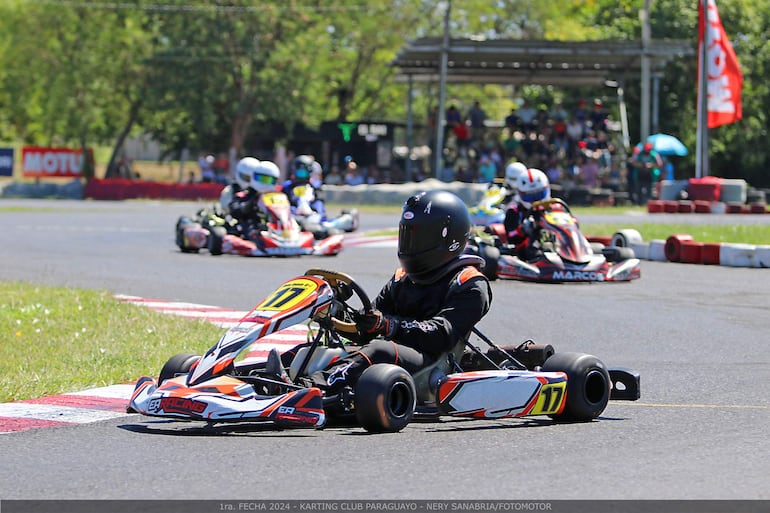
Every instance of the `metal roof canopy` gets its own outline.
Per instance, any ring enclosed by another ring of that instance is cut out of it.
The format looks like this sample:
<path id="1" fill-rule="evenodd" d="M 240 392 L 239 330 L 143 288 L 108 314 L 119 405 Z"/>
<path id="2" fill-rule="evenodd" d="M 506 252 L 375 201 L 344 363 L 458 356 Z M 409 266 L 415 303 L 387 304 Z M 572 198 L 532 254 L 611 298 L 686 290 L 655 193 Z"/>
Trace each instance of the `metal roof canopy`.
<path id="1" fill-rule="evenodd" d="M 641 41 L 593 41 L 573 42 L 551 41 L 451 39 L 449 43 L 446 81 L 452 83 L 532 84 L 565 86 L 604 85 L 605 80 L 618 80 L 639 75 L 644 54 Z M 440 81 L 440 66 L 442 51 L 442 38 L 423 38 L 408 42 L 390 64 L 399 69 L 396 76 L 397 81 L 436 82 Z M 660 71 L 670 61 L 676 58 L 695 54 L 695 50 L 689 42 L 678 40 L 651 40 L 646 50 L 653 70 Z"/>

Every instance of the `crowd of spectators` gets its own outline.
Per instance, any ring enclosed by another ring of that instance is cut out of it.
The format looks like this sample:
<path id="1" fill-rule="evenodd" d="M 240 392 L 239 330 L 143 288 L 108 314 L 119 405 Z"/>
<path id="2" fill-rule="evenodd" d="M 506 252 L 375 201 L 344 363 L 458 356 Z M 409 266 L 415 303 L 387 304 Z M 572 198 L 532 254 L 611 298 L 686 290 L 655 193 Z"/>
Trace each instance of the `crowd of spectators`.
<path id="1" fill-rule="evenodd" d="M 580 185 L 590 188 L 604 187 L 617 190 L 624 187 L 625 161 L 618 161 L 612 140 L 608 113 L 600 99 L 594 100 L 592 108 L 588 108 L 585 100 L 581 99 L 570 110 L 559 100 L 549 107 L 543 104 L 536 107 L 525 101 L 507 115 L 501 128 L 485 126 L 486 114 L 477 100 L 464 116 L 456 105 L 450 105 L 445 114 L 444 149 L 444 167 L 437 172 L 437 177 L 445 181 L 490 182 L 502 176 L 506 165 L 513 161 L 519 161 L 530 167 L 538 168 L 545 171 L 551 183 L 567 189 Z"/>

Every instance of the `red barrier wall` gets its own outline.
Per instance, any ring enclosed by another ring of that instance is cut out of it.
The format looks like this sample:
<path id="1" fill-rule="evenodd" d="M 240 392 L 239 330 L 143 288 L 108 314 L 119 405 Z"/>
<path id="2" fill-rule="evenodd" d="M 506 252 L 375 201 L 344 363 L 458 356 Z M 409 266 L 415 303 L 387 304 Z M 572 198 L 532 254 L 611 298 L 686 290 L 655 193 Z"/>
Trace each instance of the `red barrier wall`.
<path id="1" fill-rule="evenodd" d="M 144 181 L 134 181 L 126 179 L 92 179 L 85 185 L 84 198 L 100 200 L 151 199 L 187 200 L 217 200 L 224 185 L 213 183 L 196 183 L 192 184 L 176 183 L 167 183 Z"/>

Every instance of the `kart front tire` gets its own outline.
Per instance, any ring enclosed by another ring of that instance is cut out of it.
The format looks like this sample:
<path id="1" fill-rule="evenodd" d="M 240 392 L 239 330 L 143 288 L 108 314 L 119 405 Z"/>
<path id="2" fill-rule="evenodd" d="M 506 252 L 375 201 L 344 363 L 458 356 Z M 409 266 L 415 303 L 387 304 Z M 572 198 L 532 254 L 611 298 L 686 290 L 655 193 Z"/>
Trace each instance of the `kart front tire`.
<path id="1" fill-rule="evenodd" d="M 180 217 L 177 222 L 175 228 L 175 242 L 182 253 L 198 253 L 199 249 L 190 247 L 185 244 L 185 227 L 200 227 L 200 224 L 192 221 L 187 217 Z"/>
<path id="2" fill-rule="evenodd" d="M 158 387 L 165 381 L 180 375 L 189 373 L 190 367 L 199 359 L 199 355 L 185 353 L 181 353 L 173 356 L 165 363 L 160 372 L 158 380 Z"/>
<path id="3" fill-rule="evenodd" d="M 376 364 L 366 369 L 362 374 L 355 385 L 355 412 L 358 423 L 367 431 L 371 433 L 398 432 L 408 425 L 413 416 L 416 405 L 416 389 L 413 378 L 406 370 L 396 365 L 388 364 Z"/>
<path id="4" fill-rule="evenodd" d="M 222 242 L 224 237 L 227 233 L 227 230 L 223 227 L 219 226 L 211 227 L 210 234 L 208 240 L 208 249 L 210 254 L 217 256 L 222 254 Z"/>
<path id="5" fill-rule="evenodd" d="M 588 354 L 571 352 L 556 353 L 546 360 L 541 370 L 545 372 L 564 372 L 567 376 L 567 393 L 565 407 L 560 414 L 550 415 L 554 420 L 568 422 L 585 422 L 593 420 L 603 412 L 609 401 L 611 382 L 609 373 L 604 363 L 594 356 Z"/>
<path id="6" fill-rule="evenodd" d="M 633 249 L 629 247 L 613 246 L 608 246 L 603 248 L 601 252 L 608 262 L 618 262 L 636 257 L 635 253 Z"/>

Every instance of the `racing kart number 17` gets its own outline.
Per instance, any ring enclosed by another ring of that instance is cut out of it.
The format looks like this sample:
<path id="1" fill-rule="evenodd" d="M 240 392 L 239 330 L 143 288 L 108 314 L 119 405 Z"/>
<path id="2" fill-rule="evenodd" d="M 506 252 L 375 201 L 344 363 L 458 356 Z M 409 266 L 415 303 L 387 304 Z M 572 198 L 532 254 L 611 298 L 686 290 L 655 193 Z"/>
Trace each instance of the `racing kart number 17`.
<path id="1" fill-rule="evenodd" d="M 258 310 L 286 310 L 290 309 L 299 303 L 315 291 L 318 287 L 316 283 L 312 281 L 304 279 L 297 279 L 289 282 L 280 287 L 256 308 Z"/>
<path id="2" fill-rule="evenodd" d="M 557 383 L 545 384 L 540 390 L 538 399 L 531 413 L 533 415 L 538 415 L 543 414 L 545 415 L 558 413 L 561 408 L 566 396 L 566 381 L 562 381 Z"/>

